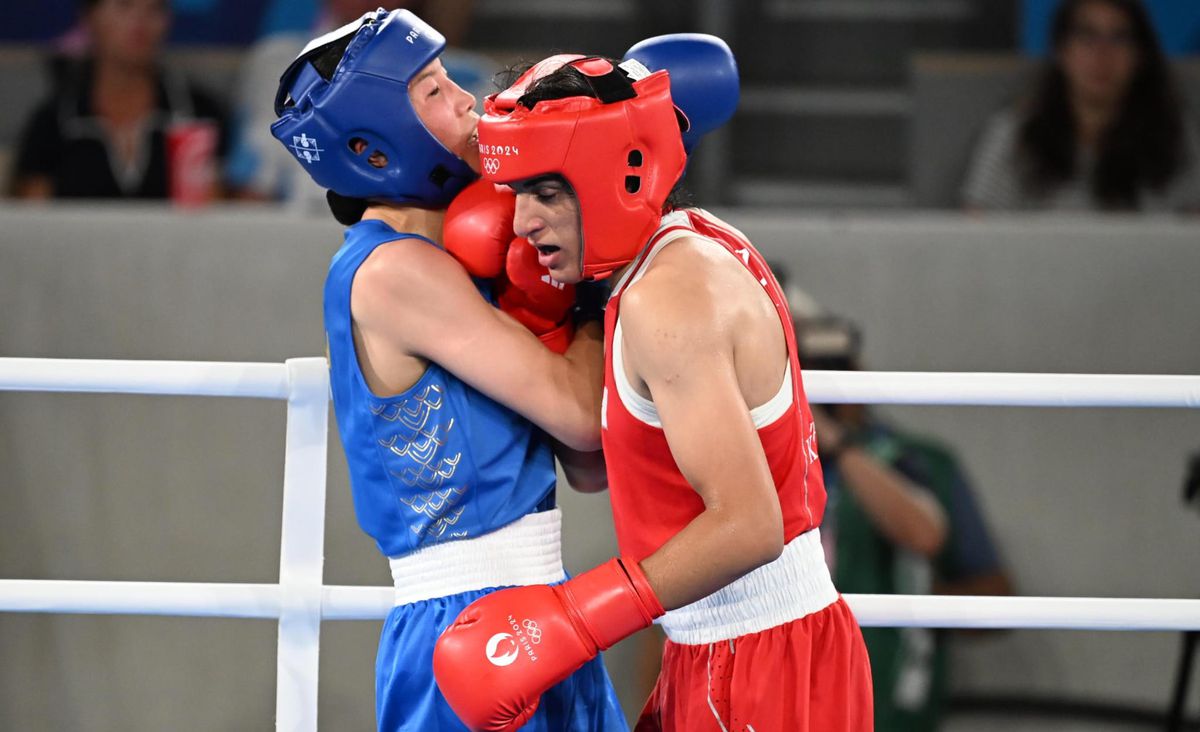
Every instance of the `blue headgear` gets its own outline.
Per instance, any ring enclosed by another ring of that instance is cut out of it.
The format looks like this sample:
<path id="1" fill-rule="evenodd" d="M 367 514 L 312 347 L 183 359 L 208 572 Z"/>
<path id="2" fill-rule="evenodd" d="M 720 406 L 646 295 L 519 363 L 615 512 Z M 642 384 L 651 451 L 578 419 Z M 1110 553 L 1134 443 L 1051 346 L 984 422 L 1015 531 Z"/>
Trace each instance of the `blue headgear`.
<path id="1" fill-rule="evenodd" d="M 445 37 L 407 10 L 386 11 L 381 8 L 354 22 L 310 42 L 282 75 L 274 106 L 279 119 L 270 126 L 273 136 L 295 153 L 296 159 L 319 185 L 344 196 L 443 206 L 478 175 L 461 159 L 440 143 L 425 127 L 414 111 L 408 95 L 408 82 L 445 49 Z M 345 49 L 337 65 L 314 65 L 313 60 L 337 45 Z M 387 156 L 387 166 L 378 169 L 367 161 L 376 150 Z M 355 137 L 366 141 L 366 148 L 357 154 L 350 146 Z"/>

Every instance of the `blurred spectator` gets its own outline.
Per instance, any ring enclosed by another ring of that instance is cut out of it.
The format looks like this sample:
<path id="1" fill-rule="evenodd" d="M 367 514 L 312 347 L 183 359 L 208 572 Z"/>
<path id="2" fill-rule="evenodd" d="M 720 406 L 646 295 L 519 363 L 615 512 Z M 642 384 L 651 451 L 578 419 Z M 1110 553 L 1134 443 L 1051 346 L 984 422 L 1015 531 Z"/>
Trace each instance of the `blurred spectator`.
<path id="1" fill-rule="evenodd" d="M 380 6 L 378 0 L 325 0 L 310 27 L 283 30 L 264 36 L 250 50 L 242 71 L 234 109 L 233 145 L 224 171 L 226 183 L 236 197 L 248 200 L 285 201 L 301 210 L 321 215 L 328 211 L 325 194 L 291 159 L 291 154 L 272 137 L 269 126 L 276 119 L 273 104 L 281 70 L 286 69 L 312 37 L 354 21 Z M 388 8 L 407 8 L 444 33 L 450 45 L 464 37 L 469 24 L 473 0 L 441 0 L 437 2 L 409 1 L 389 4 Z M 449 75 L 462 87 L 478 97 L 490 91 L 495 64 L 485 57 L 448 47 L 441 57 Z"/>
<path id="2" fill-rule="evenodd" d="M 863 405 L 812 405 L 828 499 L 821 535 L 836 586 L 845 593 L 894 594 L 1011 594 L 1011 587 L 964 474 L 951 450 L 935 441 L 907 434 L 886 422 Z M 925 628 L 862 628 L 871 660 L 875 697 L 875 729 L 895 732 L 936 730 L 944 711 L 947 688 L 946 632 Z M 803 370 L 858 370 L 860 341 L 858 329 L 844 319 L 819 316 L 796 321 L 797 345 Z"/>
<path id="3" fill-rule="evenodd" d="M 1017 109 L 1004 110 L 990 121 L 973 156 L 964 191 L 965 204 L 971 209 L 1041 209 L 1130 211 L 1200 211 L 1200 142 L 1193 118 L 1185 116 L 1166 61 L 1141 0 L 1064 0 L 1054 17 L 1051 30 L 1052 54 L 1031 97 Z"/>
<path id="4" fill-rule="evenodd" d="M 1188 55 L 1200 52 L 1200 3 L 1184 0 L 1142 0 L 1155 26 L 1161 44 L 1168 55 Z M 1046 53 L 1050 42 L 1050 27 L 1055 11 L 1062 0 L 1020 0 L 1020 31 L 1021 47 L 1025 53 L 1039 56 Z"/>
<path id="5" fill-rule="evenodd" d="M 28 198 L 73 197 L 102 198 L 166 198 L 171 193 L 171 157 L 183 149 L 194 153 L 187 168 L 193 196 L 208 198 L 216 193 L 216 176 L 203 174 L 215 168 L 223 123 L 218 103 L 160 64 L 161 55 L 170 23 L 168 0 L 83 0 L 81 34 L 71 48 L 81 55 L 52 60 L 53 81 L 51 97 L 37 107 L 20 134 L 12 180 L 12 194 Z M 197 181 L 207 188 L 201 193 L 194 191 Z"/>

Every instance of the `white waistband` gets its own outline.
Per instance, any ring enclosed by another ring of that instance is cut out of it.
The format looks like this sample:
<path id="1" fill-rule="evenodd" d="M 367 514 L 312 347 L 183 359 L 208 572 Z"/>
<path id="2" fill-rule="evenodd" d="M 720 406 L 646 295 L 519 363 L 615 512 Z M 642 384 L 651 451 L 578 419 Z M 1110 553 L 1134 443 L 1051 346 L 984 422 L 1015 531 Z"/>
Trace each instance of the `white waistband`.
<path id="1" fill-rule="evenodd" d="M 781 555 L 771 563 L 758 568 L 703 599 L 669 612 L 658 621 L 673 642 L 694 645 L 719 642 L 758 632 L 798 619 L 827 607 L 838 599 L 838 593 L 833 584 L 826 564 L 818 529 L 813 529 L 797 537 L 786 545 Z"/>
<path id="2" fill-rule="evenodd" d="M 395 590 L 395 606 L 492 587 L 515 586 L 554 583 L 565 579 L 560 550 L 561 509 L 555 509 L 527 515 L 500 529 L 475 538 L 451 541 L 422 548 L 410 554 L 389 559 Z"/>

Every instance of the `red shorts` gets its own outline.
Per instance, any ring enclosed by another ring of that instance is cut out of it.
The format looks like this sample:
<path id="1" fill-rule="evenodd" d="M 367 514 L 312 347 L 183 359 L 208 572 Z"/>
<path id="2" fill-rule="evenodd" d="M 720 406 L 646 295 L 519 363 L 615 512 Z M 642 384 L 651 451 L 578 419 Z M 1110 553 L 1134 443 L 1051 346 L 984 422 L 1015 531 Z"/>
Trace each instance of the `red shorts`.
<path id="1" fill-rule="evenodd" d="M 814 529 L 790 541 L 778 559 L 744 576 L 698 602 L 670 612 L 660 621 L 669 638 L 664 649 L 662 671 L 634 732 L 860 732 L 873 730 L 873 701 L 869 658 L 857 621 L 832 584 L 820 542 L 819 531 Z"/>
<path id="2" fill-rule="evenodd" d="M 834 604 L 802 618 L 760 632 L 710 644 L 688 645 L 666 641 L 661 672 L 634 732 L 860 732 L 873 730 L 873 704 L 869 658 L 857 623 L 845 602 L 839 598 Z"/>

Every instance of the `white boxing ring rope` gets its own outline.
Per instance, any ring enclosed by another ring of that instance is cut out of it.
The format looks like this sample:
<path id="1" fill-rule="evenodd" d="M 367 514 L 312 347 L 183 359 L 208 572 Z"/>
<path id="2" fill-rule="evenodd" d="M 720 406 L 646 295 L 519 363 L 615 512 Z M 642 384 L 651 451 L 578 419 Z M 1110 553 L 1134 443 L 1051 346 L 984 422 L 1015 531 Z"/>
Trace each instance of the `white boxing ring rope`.
<path id="1" fill-rule="evenodd" d="M 279 619 L 276 718 L 277 730 L 316 732 L 320 621 L 383 619 L 393 605 L 393 587 L 324 586 L 322 581 L 329 384 L 324 358 L 290 359 L 284 364 L 0 358 L 0 391 L 88 392 L 269 398 L 288 401 L 280 575 L 279 584 L 246 584 L 0 580 L 0 612 L 163 615 Z M 846 372 L 805 371 L 805 389 L 812 403 L 840 403 L 1081 407 L 1200 407 L 1200 376 Z M 1124 630 L 1200 630 L 1200 599 L 1145 599 L 846 595 L 846 599 L 862 626 Z"/>
<path id="2" fill-rule="evenodd" d="M 300 732 L 315 732 L 317 725 L 319 642 L 323 587 L 324 535 L 329 392 L 328 367 L 324 358 L 293 358 L 281 364 L 0 358 L 0 391 L 94 392 L 265 398 L 287 400 L 287 417 L 279 583 L 274 585 L 0 580 L 0 611 L 107 613 L 279 618 L 277 665 L 276 729 Z"/>

